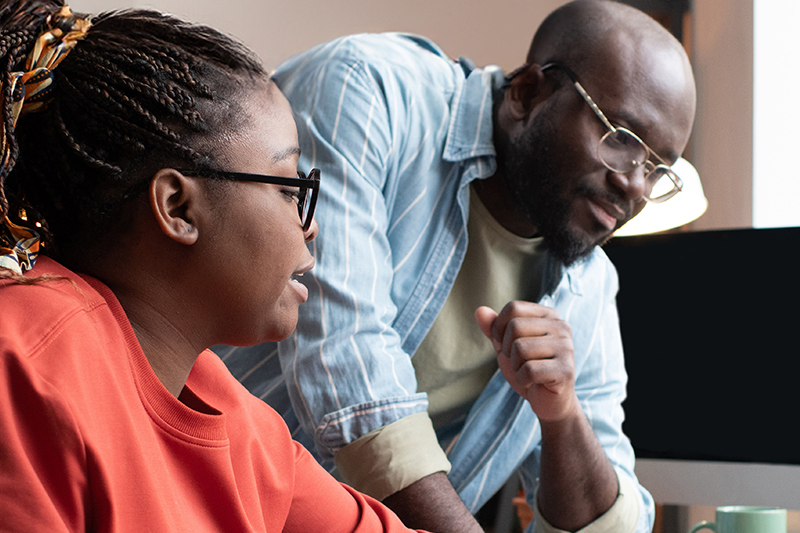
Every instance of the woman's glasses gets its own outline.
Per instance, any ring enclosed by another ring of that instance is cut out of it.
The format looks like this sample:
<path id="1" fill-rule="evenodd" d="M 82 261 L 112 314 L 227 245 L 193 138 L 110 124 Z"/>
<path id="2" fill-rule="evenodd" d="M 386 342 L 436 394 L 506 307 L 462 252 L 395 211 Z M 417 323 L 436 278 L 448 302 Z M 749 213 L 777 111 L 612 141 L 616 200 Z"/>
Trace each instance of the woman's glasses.
<path id="1" fill-rule="evenodd" d="M 187 176 L 195 176 L 238 181 L 244 181 L 283 185 L 300 188 L 298 199 L 298 210 L 302 226 L 304 232 L 308 230 L 312 221 L 319 190 L 320 172 L 317 168 L 311 170 L 307 177 L 302 171 L 297 171 L 298 178 L 253 174 L 202 169 L 198 170 L 177 170 Z"/>

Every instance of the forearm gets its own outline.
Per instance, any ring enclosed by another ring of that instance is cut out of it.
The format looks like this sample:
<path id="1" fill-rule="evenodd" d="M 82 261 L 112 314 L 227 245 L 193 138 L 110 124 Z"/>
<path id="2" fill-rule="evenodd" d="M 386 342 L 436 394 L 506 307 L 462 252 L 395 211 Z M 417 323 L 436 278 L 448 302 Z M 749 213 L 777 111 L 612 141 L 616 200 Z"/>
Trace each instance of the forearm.
<path id="1" fill-rule="evenodd" d="M 542 445 L 538 507 L 545 518 L 552 526 L 568 531 L 576 531 L 597 519 L 614 504 L 618 491 L 618 483 L 615 471 L 576 400 L 577 409 L 574 414 L 561 421 L 542 422 Z"/>
<path id="2" fill-rule="evenodd" d="M 443 472 L 432 474 L 423 478 L 400 491 L 384 499 L 383 503 L 394 511 L 401 519 L 407 527 L 441 533 L 482 533 L 482 529 L 463 503 Z"/>

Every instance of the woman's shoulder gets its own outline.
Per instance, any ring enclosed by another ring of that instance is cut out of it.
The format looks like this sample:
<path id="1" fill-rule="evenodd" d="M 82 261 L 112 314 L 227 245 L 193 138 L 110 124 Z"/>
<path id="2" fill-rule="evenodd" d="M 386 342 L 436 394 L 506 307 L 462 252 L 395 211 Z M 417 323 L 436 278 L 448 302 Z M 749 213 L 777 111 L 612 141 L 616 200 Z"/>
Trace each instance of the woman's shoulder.
<path id="1" fill-rule="evenodd" d="M 25 275 L 29 278 L 39 278 L 35 283 L 24 284 L 8 279 L 0 280 L 0 337 L 5 339 L 4 344 L 13 340 L 17 347 L 26 351 L 43 342 L 47 337 L 56 333 L 68 322 L 107 302 L 84 279 L 48 257 L 40 257 L 35 267 Z"/>

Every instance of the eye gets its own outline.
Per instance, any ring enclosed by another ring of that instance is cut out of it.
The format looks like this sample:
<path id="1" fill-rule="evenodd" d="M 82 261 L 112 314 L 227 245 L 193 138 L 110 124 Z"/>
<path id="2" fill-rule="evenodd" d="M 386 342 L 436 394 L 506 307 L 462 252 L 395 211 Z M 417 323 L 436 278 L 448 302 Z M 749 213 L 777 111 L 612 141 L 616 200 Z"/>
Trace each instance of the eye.
<path id="1" fill-rule="evenodd" d="M 300 189 L 295 187 L 288 187 L 284 189 L 283 188 L 282 192 L 288 199 L 299 205 L 300 201 Z"/>
<path id="2" fill-rule="evenodd" d="M 615 147 L 622 148 L 626 148 L 640 144 L 626 132 L 618 128 L 614 133 L 610 134 L 607 138 L 607 142 L 611 145 Z"/>

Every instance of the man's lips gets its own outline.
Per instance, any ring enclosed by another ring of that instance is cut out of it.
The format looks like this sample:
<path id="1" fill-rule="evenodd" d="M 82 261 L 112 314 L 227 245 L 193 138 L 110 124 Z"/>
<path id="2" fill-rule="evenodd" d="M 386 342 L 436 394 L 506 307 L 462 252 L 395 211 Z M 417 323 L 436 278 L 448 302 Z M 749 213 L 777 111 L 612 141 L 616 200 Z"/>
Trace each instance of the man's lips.
<path id="1" fill-rule="evenodd" d="M 615 203 L 596 197 L 588 198 L 588 202 L 593 215 L 604 227 L 610 231 L 614 230 L 628 219 L 627 213 L 619 206 Z"/>

